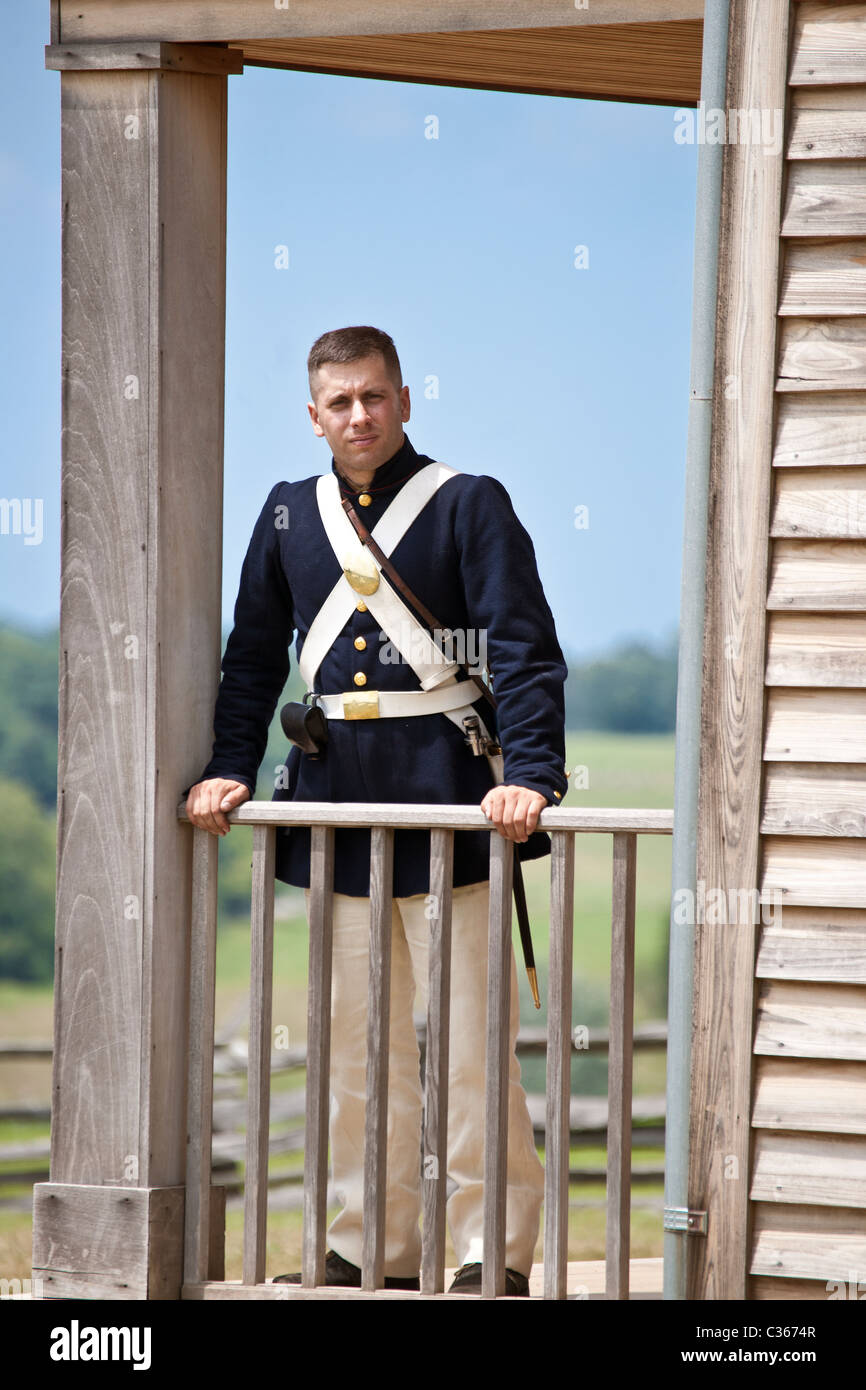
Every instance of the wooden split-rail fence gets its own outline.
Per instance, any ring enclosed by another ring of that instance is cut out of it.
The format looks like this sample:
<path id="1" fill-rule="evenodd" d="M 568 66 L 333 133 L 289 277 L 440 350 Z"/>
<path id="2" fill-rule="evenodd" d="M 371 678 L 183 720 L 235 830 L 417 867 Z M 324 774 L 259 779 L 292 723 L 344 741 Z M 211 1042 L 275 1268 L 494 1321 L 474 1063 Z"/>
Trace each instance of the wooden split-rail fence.
<path id="1" fill-rule="evenodd" d="M 247 1004 L 215 1037 L 212 1172 L 214 1184 L 226 1189 L 227 1199 L 243 1193 L 247 1080 Z M 50 1141 L 46 1137 L 0 1143 L 0 1210 L 31 1210 L 32 1196 L 5 1197 L 2 1190 L 49 1180 Z M 298 1086 L 270 1098 L 269 1159 L 304 1151 L 305 1087 Z M 570 1095 L 570 1145 L 606 1142 L 608 1105 L 606 1096 Z M 663 1145 L 665 1097 L 659 1094 L 632 1098 L 633 1148 Z M 52 1061 L 53 1045 L 51 1041 L 0 1040 L 0 1062 Z M 48 1125 L 51 1111 L 47 1101 L 24 1100 L 0 1104 L 0 1121 L 31 1122 Z M 298 1076 L 307 1070 L 306 1044 L 297 1044 L 271 1052 L 271 1077 Z M 515 1047 L 519 1061 L 546 1055 L 547 1030 L 539 1027 L 521 1027 Z M 657 1022 L 634 1028 L 633 1051 L 664 1051 L 667 1043 L 667 1023 Z M 279 1169 L 269 1162 L 268 1189 L 302 1188 L 303 1174 L 298 1168 Z M 545 1095 L 529 1092 L 527 1100 L 537 1144 L 545 1144 Z M 598 1056 L 608 1050 L 608 1029 L 590 1029 L 577 1055 Z M 657 1161 L 632 1168 L 632 1184 L 662 1183 L 665 1170 Z M 606 1182 L 604 1166 L 570 1167 L 570 1183 Z M 426 1044 L 426 1022 L 415 1020 L 423 1074 Z M 582 1206 L 598 1206 L 598 1201 L 588 1200 Z"/>

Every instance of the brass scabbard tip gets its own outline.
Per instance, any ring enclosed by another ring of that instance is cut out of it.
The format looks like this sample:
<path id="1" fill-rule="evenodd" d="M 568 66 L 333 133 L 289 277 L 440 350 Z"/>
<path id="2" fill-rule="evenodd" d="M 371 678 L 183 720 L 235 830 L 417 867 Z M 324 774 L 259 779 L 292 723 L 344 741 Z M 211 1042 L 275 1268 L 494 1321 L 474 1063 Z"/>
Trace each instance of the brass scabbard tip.
<path id="1" fill-rule="evenodd" d="M 540 1010 L 541 1005 L 537 981 L 537 975 L 535 967 L 527 967 L 527 974 L 533 999 L 536 1009 Z"/>

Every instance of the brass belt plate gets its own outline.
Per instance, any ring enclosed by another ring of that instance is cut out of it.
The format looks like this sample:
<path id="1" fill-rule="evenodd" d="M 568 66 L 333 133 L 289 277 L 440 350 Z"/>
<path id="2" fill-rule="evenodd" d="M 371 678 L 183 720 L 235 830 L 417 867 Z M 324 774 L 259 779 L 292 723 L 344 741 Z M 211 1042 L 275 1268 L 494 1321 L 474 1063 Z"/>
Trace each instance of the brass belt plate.
<path id="1" fill-rule="evenodd" d="M 379 718 L 379 691 L 365 692 L 347 692 L 342 694 L 343 715 L 345 719 L 360 719 Z"/>

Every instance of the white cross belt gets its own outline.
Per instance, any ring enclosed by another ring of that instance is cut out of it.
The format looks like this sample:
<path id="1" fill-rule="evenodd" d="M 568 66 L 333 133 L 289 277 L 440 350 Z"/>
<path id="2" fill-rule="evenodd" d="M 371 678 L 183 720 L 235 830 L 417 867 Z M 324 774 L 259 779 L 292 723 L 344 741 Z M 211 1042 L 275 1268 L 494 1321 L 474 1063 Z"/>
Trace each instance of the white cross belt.
<path id="1" fill-rule="evenodd" d="M 426 691 L 395 691 L 365 690 L 313 696 L 313 702 L 321 708 L 328 719 L 392 718 L 440 713 L 462 708 L 480 697 L 481 692 L 474 680 L 466 680 L 443 688 Z"/>

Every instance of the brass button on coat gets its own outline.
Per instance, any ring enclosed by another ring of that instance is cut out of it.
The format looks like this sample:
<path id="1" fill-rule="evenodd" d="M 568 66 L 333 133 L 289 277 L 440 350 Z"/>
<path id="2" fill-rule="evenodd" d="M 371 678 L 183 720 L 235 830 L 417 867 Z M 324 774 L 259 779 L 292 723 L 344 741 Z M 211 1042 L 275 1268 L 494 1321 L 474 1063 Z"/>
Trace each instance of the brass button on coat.
<path id="1" fill-rule="evenodd" d="M 356 610 L 360 612 L 367 612 L 367 605 L 363 600 L 359 600 L 356 605 Z"/>
<path id="2" fill-rule="evenodd" d="M 366 649 L 367 644 L 365 639 L 363 636 L 359 636 L 354 639 L 354 646 L 358 651 Z"/>
<path id="3" fill-rule="evenodd" d="M 362 686 L 366 684 L 367 676 L 362 672 L 356 672 L 353 678 L 355 685 Z"/>
<path id="4" fill-rule="evenodd" d="M 370 505 L 372 500 L 370 494 L 364 492 L 359 495 L 358 500 L 359 504 L 365 507 Z"/>

